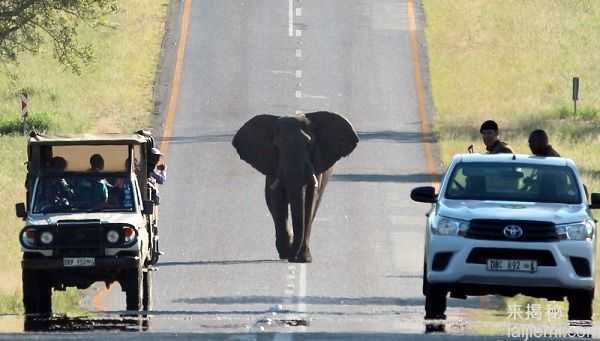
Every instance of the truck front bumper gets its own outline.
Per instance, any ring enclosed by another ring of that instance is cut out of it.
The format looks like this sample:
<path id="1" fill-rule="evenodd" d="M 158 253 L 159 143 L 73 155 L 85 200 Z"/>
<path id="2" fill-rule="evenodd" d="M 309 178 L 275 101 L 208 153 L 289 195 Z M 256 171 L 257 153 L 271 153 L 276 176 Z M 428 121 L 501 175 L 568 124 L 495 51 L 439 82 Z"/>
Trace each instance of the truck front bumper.
<path id="1" fill-rule="evenodd" d="M 102 257 L 88 257 L 90 258 L 94 258 L 94 265 L 86 266 L 65 266 L 64 257 L 45 257 L 26 259 L 22 259 L 22 268 L 29 270 L 45 270 L 49 271 L 60 270 L 70 271 L 68 270 L 79 271 L 88 269 L 99 270 L 114 270 L 135 269 L 140 266 L 140 258 L 136 256 L 107 256 Z"/>

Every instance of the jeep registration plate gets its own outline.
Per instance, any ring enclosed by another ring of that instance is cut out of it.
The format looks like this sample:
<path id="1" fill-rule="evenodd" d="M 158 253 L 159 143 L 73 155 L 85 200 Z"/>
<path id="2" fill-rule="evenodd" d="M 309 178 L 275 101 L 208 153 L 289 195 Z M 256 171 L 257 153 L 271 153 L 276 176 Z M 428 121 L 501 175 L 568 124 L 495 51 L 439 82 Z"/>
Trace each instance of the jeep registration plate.
<path id="1" fill-rule="evenodd" d="M 487 259 L 487 271 L 497 271 L 520 272 L 530 272 L 532 273 L 537 271 L 537 261 L 533 260 L 517 260 L 495 259 Z"/>
<path id="2" fill-rule="evenodd" d="M 63 261 L 64 267 L 90 267 L 95 265 L 95 258 L 64 258 Z"/>

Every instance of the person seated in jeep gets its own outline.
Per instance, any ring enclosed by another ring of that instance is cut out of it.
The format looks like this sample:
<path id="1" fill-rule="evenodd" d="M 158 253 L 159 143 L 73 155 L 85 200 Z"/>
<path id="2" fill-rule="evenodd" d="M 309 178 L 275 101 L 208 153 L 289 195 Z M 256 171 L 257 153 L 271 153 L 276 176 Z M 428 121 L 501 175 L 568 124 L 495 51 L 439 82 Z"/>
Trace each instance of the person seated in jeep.
<path id="1" fill-rule="evenodd" d="M 74 189 L 62 175 L 67 167 L 67 163 L 65 159 L 61 157 L 53 157 L 50 161 L 49 168 L 49 172 L 52 176 L 45 184 L 44 191 L 45 205 L 47 208 L 62 209 L 70 207 L 71 203 L 75 196 Z"/>
<path id="2" fill-rule="evenodd" d="M 109 185 L 105 178 L 96 178 L 100 172 L 104 169 L 104 160 L 100 154 L 93 154 L 90 159 L 90 165 L 91 167 L 88 171 L 94 175 L 94 178 L 83 179 L 80 183 L 80 192 L 81 200 L 91 207 L 100 207 L 107 203 L 109 195 Z"/>

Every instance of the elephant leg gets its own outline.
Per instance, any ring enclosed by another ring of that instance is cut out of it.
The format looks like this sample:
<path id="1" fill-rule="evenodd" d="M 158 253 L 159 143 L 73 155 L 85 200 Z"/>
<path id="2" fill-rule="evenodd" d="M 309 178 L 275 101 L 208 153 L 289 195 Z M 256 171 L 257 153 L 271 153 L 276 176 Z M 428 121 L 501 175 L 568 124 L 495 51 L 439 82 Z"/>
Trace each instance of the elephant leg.
<path id="1" fill-rule="evenodd" d="M 299 263 L 308 263 L 312 262 L 312 256 L 310 252 L 309 244 L 313 211 L 316 188 L 307 185 L 302 191 L 299 198 L 295 198 L 296 202 L 296 205 L 292 204 L 292 214 L 294 233 L 294 242 L 292 246 L 293 255 L 289 260 L 290 262 Z M 297 207 L 300 209 L 293 209 Z"/>
<path id="2" fill-rule="evenodd" d="M 317 187 L 307 187 L 304 200 L 305 204 L 304 206 L 305 212 L 304 221 L 305 229 L 304 227 L 303 242 L 298 251 L 294 260 L 296 262 L 312 262 L 312 257 L 310 249 L 310 239 L 314 220 L 326 186 L 333 171 L 333 167 L 317 176 L 318 183 Z"/>
<path id="3" fill-rule="evenodd" d="M 288 220 L 288 203 L 283 186 L 273 184 L 276 183 L 276 179 L 271 177 L 267 177 L 265 188 L 265 196 L 268 207 L 274 222 L 275 228 L 276 246 L 280 259 L 288 259 L 289 257 L 292 240 L 287 222 Z"/>

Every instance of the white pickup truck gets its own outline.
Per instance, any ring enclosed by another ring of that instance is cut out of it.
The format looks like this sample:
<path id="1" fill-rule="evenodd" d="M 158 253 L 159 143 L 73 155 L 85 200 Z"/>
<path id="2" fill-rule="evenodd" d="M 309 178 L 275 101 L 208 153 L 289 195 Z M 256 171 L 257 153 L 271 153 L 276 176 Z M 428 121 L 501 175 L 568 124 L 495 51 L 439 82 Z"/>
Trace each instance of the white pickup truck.
<path id="1" fill-rule="evenodd" d="M 600 194 L 593 193 L 589 204 L 587 191 L 573 161 L 563 158 L 547 158 L 524 155 L 501 154 L 497 155 L 464 154 L 455 156 L 440 184 L 439 193 L 432 187 L 418 187 L 411 194 L 412 200 L 433 204 L 427 216 L 423 282 L 423 292 L 426 297 L 426 319 L 444 319 L 448 294 L 456 298 L 493 294 L 512 296 L 519 294 L 556 300 L 569 299 L 568 319 L 573 320 L 591 320 L 595 283 L 596 222 L 590 210 L 600 207 Z"/>

